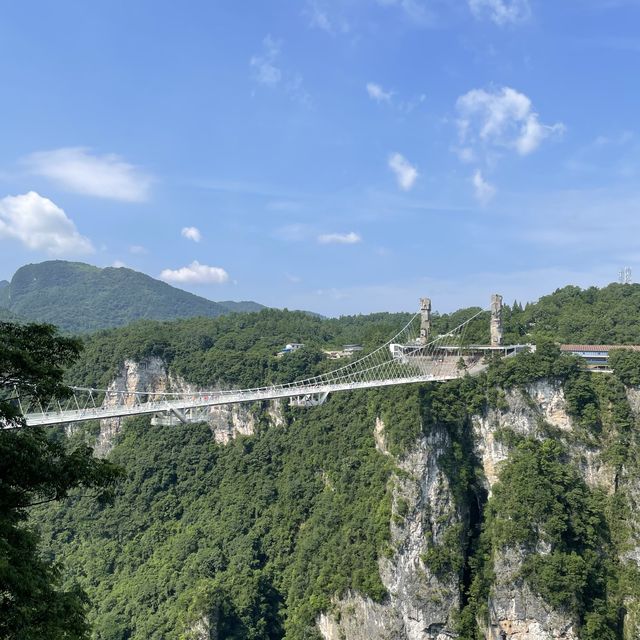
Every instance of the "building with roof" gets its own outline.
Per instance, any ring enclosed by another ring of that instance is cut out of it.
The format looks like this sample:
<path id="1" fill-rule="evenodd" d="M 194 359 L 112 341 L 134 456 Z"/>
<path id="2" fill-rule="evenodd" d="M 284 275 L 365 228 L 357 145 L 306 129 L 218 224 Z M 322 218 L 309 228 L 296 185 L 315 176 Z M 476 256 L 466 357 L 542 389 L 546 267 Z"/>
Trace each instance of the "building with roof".
<path id="1" fill-rule="evenodd" d="M 574 344 L 564 344 L 560 346 L 561 352 L 575 355 L 583 359 L 587 369 L 594 371 L 601 371 L 610 372 L 609 362 L 609 351 L 622 349 L 640 351 L 640 345 L 596 345 Z"/>
<path id="2" fill-rule="evenodd" d="M 277 356 L 281 357 L 282 356 L 296 351 L 304 347 L 304 343 L 287 343 L 285 347 L 278 352 Z"/>

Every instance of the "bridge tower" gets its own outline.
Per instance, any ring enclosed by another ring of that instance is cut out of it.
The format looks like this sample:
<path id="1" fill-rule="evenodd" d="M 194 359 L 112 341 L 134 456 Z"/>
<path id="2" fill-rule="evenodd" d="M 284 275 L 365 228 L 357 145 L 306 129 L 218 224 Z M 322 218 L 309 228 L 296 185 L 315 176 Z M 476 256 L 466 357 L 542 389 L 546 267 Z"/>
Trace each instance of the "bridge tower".
<path id="1" fill-rule="evenodd" d="M 490 343 L 492 347 L 502 346 L 503 342 L 502 309 L 503 305 L 503 299 L 501 295 L 497 294 L 492 294 L 491 299 L 490 337 Z"/>
<path id="2" fill-rule="evenodd" d="M 428 343 L 431 330 L 431 298 L 421 298 L 420 301 L 421 323 L 420 328 L 420 336 L 418 340 L 419 344 L 424 345 Z"/>

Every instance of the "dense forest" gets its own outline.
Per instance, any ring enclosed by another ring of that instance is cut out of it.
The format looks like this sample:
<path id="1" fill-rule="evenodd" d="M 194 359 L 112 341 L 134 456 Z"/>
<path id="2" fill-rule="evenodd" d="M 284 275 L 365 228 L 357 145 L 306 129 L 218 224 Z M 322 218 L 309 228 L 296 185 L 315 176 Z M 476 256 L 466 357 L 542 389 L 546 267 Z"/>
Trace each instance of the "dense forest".
<path id="1" fill-rule="evenodd" d="M 70 498 L 31 509 L 31 522 L 37 522 L 45 560 L 62 563 L 60 589 L 68 593 L 79 588 L 88 596 L 87 616 L 95 639 L 201 638 L 204 619 L 216 638 L 305 640 L 318 637 L 316 616 L 333 608 L 333 599 L 354 590 L 382 603 L 389 597 L 380 577 L 378 558 L 394 554 L 388 523 L 402 521 L 405 506 L 393 502 L 394 479 L 403 476 L 398 464 L 420 438 L 443 432 L 450 445 L 437 461 L 450 483 L 455 509 L 464 516 L 444 544 L 432 546 L 422 561 L 434 574 L 458 579 L 461 605 L 453 629 L 461 640 L 480 640 L 494 574 L 494 559 L 511 547 L 527 551 L 521 577 L 548 604 L 575 620 L 581 640 L 622 640 L 625 609 L 640 599 L 638 566 L 622 560 L 633 530 L 634 508 L 628 479 L 640 477 L 638 428 L 624 386 L 640 384 L 640 356 L 622 349 L 612 355 L 615 376 L 595 376 L 581 371 L 578 359 L 561 354 L 555 342 L 640 343 L 640 285 L 611 285 L 605 289 L 565 287 L 533 304 L 507 306 L 504 313 L 506 341 L 537 343 L 537 351 L 494 363 L 480 375 L 451 382 L 336 394 L 323 406 L 303 409 L 282 405 L 282 426 L 273 427 L 268 404 L 251 406 L 256 432 L 224 444 L 214 442 L 208 424 L 155 427 L 145 418 L 130 420 L 125 425 L 108 459 L 124 473 L 110 506 L 82 490 L 70 491 Z M 302 313 L 267 309 L 253 314 L 163 322 L 144 321 L 86 336 L 82 353 L 66 371 L 67 382 L 104 386 L 113 378 L 125 358 L 161 357 L 172 372 L 197 385 L 252 385 L 291 380 L 335 365 L 323 358 L 322 350 L 358 342 L 367 351 L 390 337 L 409 319 L 410 314 L 382 314 L 325 319 Z M 561 387 L 574 428 L 565 434 L 542 422 L 535 437 L 524 437 L 506 427 L 497 434 L 510 453 L 490 497 L 474 447 L 471 420 L 474 415 L 507 410 L 506 394 L 540 380 L 551 381 Z M 616 478 L 617 490 L 609 494 L 585 483 L 572 456 L 577 446 L 597 450 Z M 434 331 L 444 333 L 473 315 L 477 308 L 434 316 Z M 469 327 L 469 340 L 482 343 L 488 339 L 487 322 L 480 319 Z M 376 418 L 384 420 L 388 454 L 379 449 L 372 434 Z M 276 351 L 290 341 L 303 342 L 306 348 L 279 359 Z M 81 446 L 92 433 L 79 428 L 66 441 L 69 448 Z M 59 430 L 51 429 L 52 441 L 65 442 Z"/>
<path id="2" fill-rule="evenodd" d="M 553 344 L 541 342 L 536 353 L 493 364 L 486 374 L 443 385 L 425 385 L 339 395 L 320 408 L 286 410 L 286 428 L 260 427 L 254 436 L 239 438 L 227 446 L 213 443 L 207 426 L 194 425 L 171 429 L 153 427 L 143 418 L 131 421 L 109 458 L 129 471 L 113 507 L 104 507 L 83 496 L 43 513 L 40 527 L 48 548 L 69 566 L 65 585 L 80 584 L 94 602 L 90 615 L 96 638 L 186 638 L 203 613 L 216 620 L 220 638 L 316 638 L 315 617 L 331 606 L 331 596 L 353 589 L 381 601 L 386 597 L 375 558 L 389 552 L 390 478 L 397 470 L 392 460 L 375 449 L 371 428 L 377 415 L 385 419 L 390 449 L 400 457 L 423 432 L 445 425 L 455 445 L 442 465 L 450 476 L 461 508 L 470 501 L 485 499 L 470 441 L 469 416 L 501 402 L 499 391 L 540 379 L 562 380 L 582 437 L 593 444 L 594 437 L 617 466 L 638 465 L 637 454 L 628 448 L 634 424 L 618 387 L 591 381 L 573 357 L 562 356 Z M 491 557 L 507 542 L 536 548 L 542 538 L 552 540 L 553 555 L 532 554 L 526 568 L 530 582 L 551 604 L 569 609 L 582 622 L 584 640 L 618 638 L 618 612 L 626 595 L 636 590 L 640 574 L 618 563 L 615 528 L 620 526 L 626 507 L 621 496 L 609 497 L 589 489 L 569 465 L 565 447 L 548 432 L 543 440 L 520 440 L 506 431 L 502 436 L 515 450 L 488 505 L 484 531 L 458 548 L 434 548 L 425 562 L 437 571 L 461 573 L 466 563 L 473 567 L 458 625 L 459 638 L 475 640 L 491 580 Z"/>

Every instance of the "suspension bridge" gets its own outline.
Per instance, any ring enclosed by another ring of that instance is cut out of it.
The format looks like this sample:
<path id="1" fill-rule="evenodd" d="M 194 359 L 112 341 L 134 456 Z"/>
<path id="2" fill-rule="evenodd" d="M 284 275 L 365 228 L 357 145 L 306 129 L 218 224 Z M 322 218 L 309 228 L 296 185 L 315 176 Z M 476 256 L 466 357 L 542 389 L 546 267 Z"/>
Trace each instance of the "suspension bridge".
<path id="1" fill-rule="evenodd" d="M 44 401 L 33 394 L 21 393 L 16 389 L 11 399 L 24 417 L 27 426 L 42 426 L 66 424 L 77 422 L 142 415 L 169 415 L 182 422 L 190 422 L 203 419 L 202 410 L 222 405 L 289 398 L 292 404 L 299 406 L 321 405 L 330 393 L 403 384 L 454 380 L 464 375 L 476 375 L 487 367 L 487 355 L 494 352 L 505 358 L 525 349 L 526 345 L 503 346 L 501 317 L 502 297 L 493 295 L 491 308 L 479 312 L 452 330 L 432 338 L 431 301 L 427 298 L 422 298 L 420 311 L 390 340 L 361 357 L 326 373 L 287 383 L 246 389 L 215 390 L 191 392 L 142 392 L 116 388 L 98 389 L 82 387 L 71 387 L 72 394 L 64 399 L 52 398 Z M 480 317 L 490 313 L 490 345 L 469 345 L 466 337 L 470 325 Z"/>

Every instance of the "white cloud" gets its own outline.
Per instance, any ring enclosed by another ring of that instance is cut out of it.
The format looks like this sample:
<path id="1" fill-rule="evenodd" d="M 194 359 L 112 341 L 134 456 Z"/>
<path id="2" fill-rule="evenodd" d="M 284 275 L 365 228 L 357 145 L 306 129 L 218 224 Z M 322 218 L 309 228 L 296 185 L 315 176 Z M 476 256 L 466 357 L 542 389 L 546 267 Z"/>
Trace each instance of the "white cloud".
<path id="1" fill-rule="evenodd" d="M 203 265 L 197 261 L 193 261 L 189 266 L 184 267 L 174 270 L 166 269 L 161 272 L 160 278 L 169 282 L 182 283 L 207 284 L 219 284 L 227 282 L 229 278 L 228 273 L 222 268 Z"/>
<path id="2" fill-rule="evenodd" d="M 280 68 L 279 60 L 283 41 L 277 40 L 268 35 L 263 40 L 263 52 L 250 58 L 250 66 L 253 71 L 253 79 L 259 84 L 272 89 L 279 88 L 292 100 L 308 108 L 311 104 L 311 99 L 304 87 L 302 75 L 294 71 Z"/>
<path id="3" fill-rule="evenodd" d="M 472 148 L 466 147 L 461 148 L 454 149 L 458 156 L 461 162 L 468 163 L 474 162 L 476 160 L 476 156 Z"/>
<path id="4" fill-rule="evenodd" d="M 320 244 L 354 244 L 359 243 L 363 240 L 360 235 L 354 232 L 350 232 L 344 234 L 336 233 L 332 233 L 319 235 L 317 239 Z"/>
<path id="5" fill-rule="evenodd" d="M 189 239 L 195 242 L 200 242 L 202 237 L 201 233 L 199 229 L 195 227 L 185 227 L 181 229 L 181 234 L 184 238 Z"/>
<path id="6" fill-rule="evenodd" d="M 70 147 L 32 153 L 23 160 L 31 173 L 46 177 L 62 187 L 73 192 L 110 199 L 134 202 L 146 201 L 149 196 L 152 178 L 114 154 L 99 156 L 90 154 L 86 148 L 78 147 Z"/>
<path id="7" fill-rule="evenodd" d="M 312 103 L 310 95 L 307 92 L 304 87 L 302 76 L 298 73 L 288 74 L 288 78 L 284 85 L 284 89 L 287 95 L 293 100 L 304 106 L 309 107 Z"/>
<path id="8" fill-rule="evenodd" d="M 485 205 L 495 196 L 496 188 L 484 179 L 480 170 L 477 170 L 472 177 L 472 185 L 473 183 L 476 198 L 481 204 Z"/>
<path id="9" fill-rule="evenodd" d="M 563 124 L 546 125 L 540 122 L 539 116 L 533 109 L 531 101 L 527 96 L 509 87 L 505 87 L 492 93 L 482 89 L 475 89 L 458 98 L 456 105 L 459 114 L 458 127 L 461 144 L 472 145 L 476 143 L 515 150 L 521 155 L 526 155 L 536 150 L 545 138 L 562 133 L 565 129 Z"/>
<path id="10" fill-rule="evenodd" d="M 64 211 L 48 199 L 31 190 L 26 194 L 14 196 L 8 196 L 0 200 L 0 237 L 16 239 L 32 250 L 44 251 L 54 256 L 61 256 L 92 253 L 94 249 L 89 239 L 79 234 L 74 224 L 67 216 Z"/>
<path id="11" fill-rule="evenodd" d="M 367 92 L 370 98 L 378 102 L 390 102 L 393 94 L 392 92 L 385 92 L 380 85 L 375 83 L 369 82 L 366 86 Z"/>
<path id="12" fill-rule="evenodd" d="M 280 68 L 276 66 L 276 61 L 280 53 L 281 46 L 281 42 L 274 40 L 269 34 L 263 39 L 264 50 L 261 55 L 253 56 L 250 60 L 250 65 L 254 70 L 256 82 L 271 87 L 275 86 L 282 80 L 282 72 Z"/>
<path id="13" fill-rule="evenodd" d="M 502 26 L 509 23 L 514 24 L 523 22 L 529 19 L 531 15 L 531 9 L 528 0 L 468 0 L 469 7 L 476 18 L 482 18 L 487 17 L 498 25 Z"/>
<path id="14" fill-rule="evenodd" d="M 309 26 L 320 29 L 331 35 L 335 35 L 338 33 L 347 34 L 350 30 L 350 26 L 345 20 L 337 16 L 330 17 L 327 11 L 314 1 L 308 1 L 306 5 L 306 9 L 304 13 L 309 17 Z"/>
<path id="15" fill-rule="evenodd" d="M 112 267 L 115 268 L 127 268 L 127 264 L 122 261 L 118 260 L 116 260 L 112 263 Z"/>
<path id="16" fill-rule="evenodd" d="M 146 247 L 139 245 L 131 245 L 129 248 L 129 252 L 136 255 L 143 255 L 148 253 L 148 251 Z"/>
<path id="17" fill-rule="evenodd" d="M 403 190 L 407 191 L 412 188 L 418 176 L 418 172 L 416 168 L 408 162 L 406 158 L 399 153 L 395 152 L 389 156 L 388 165 L 395 175 L 399 186 Z"/>

